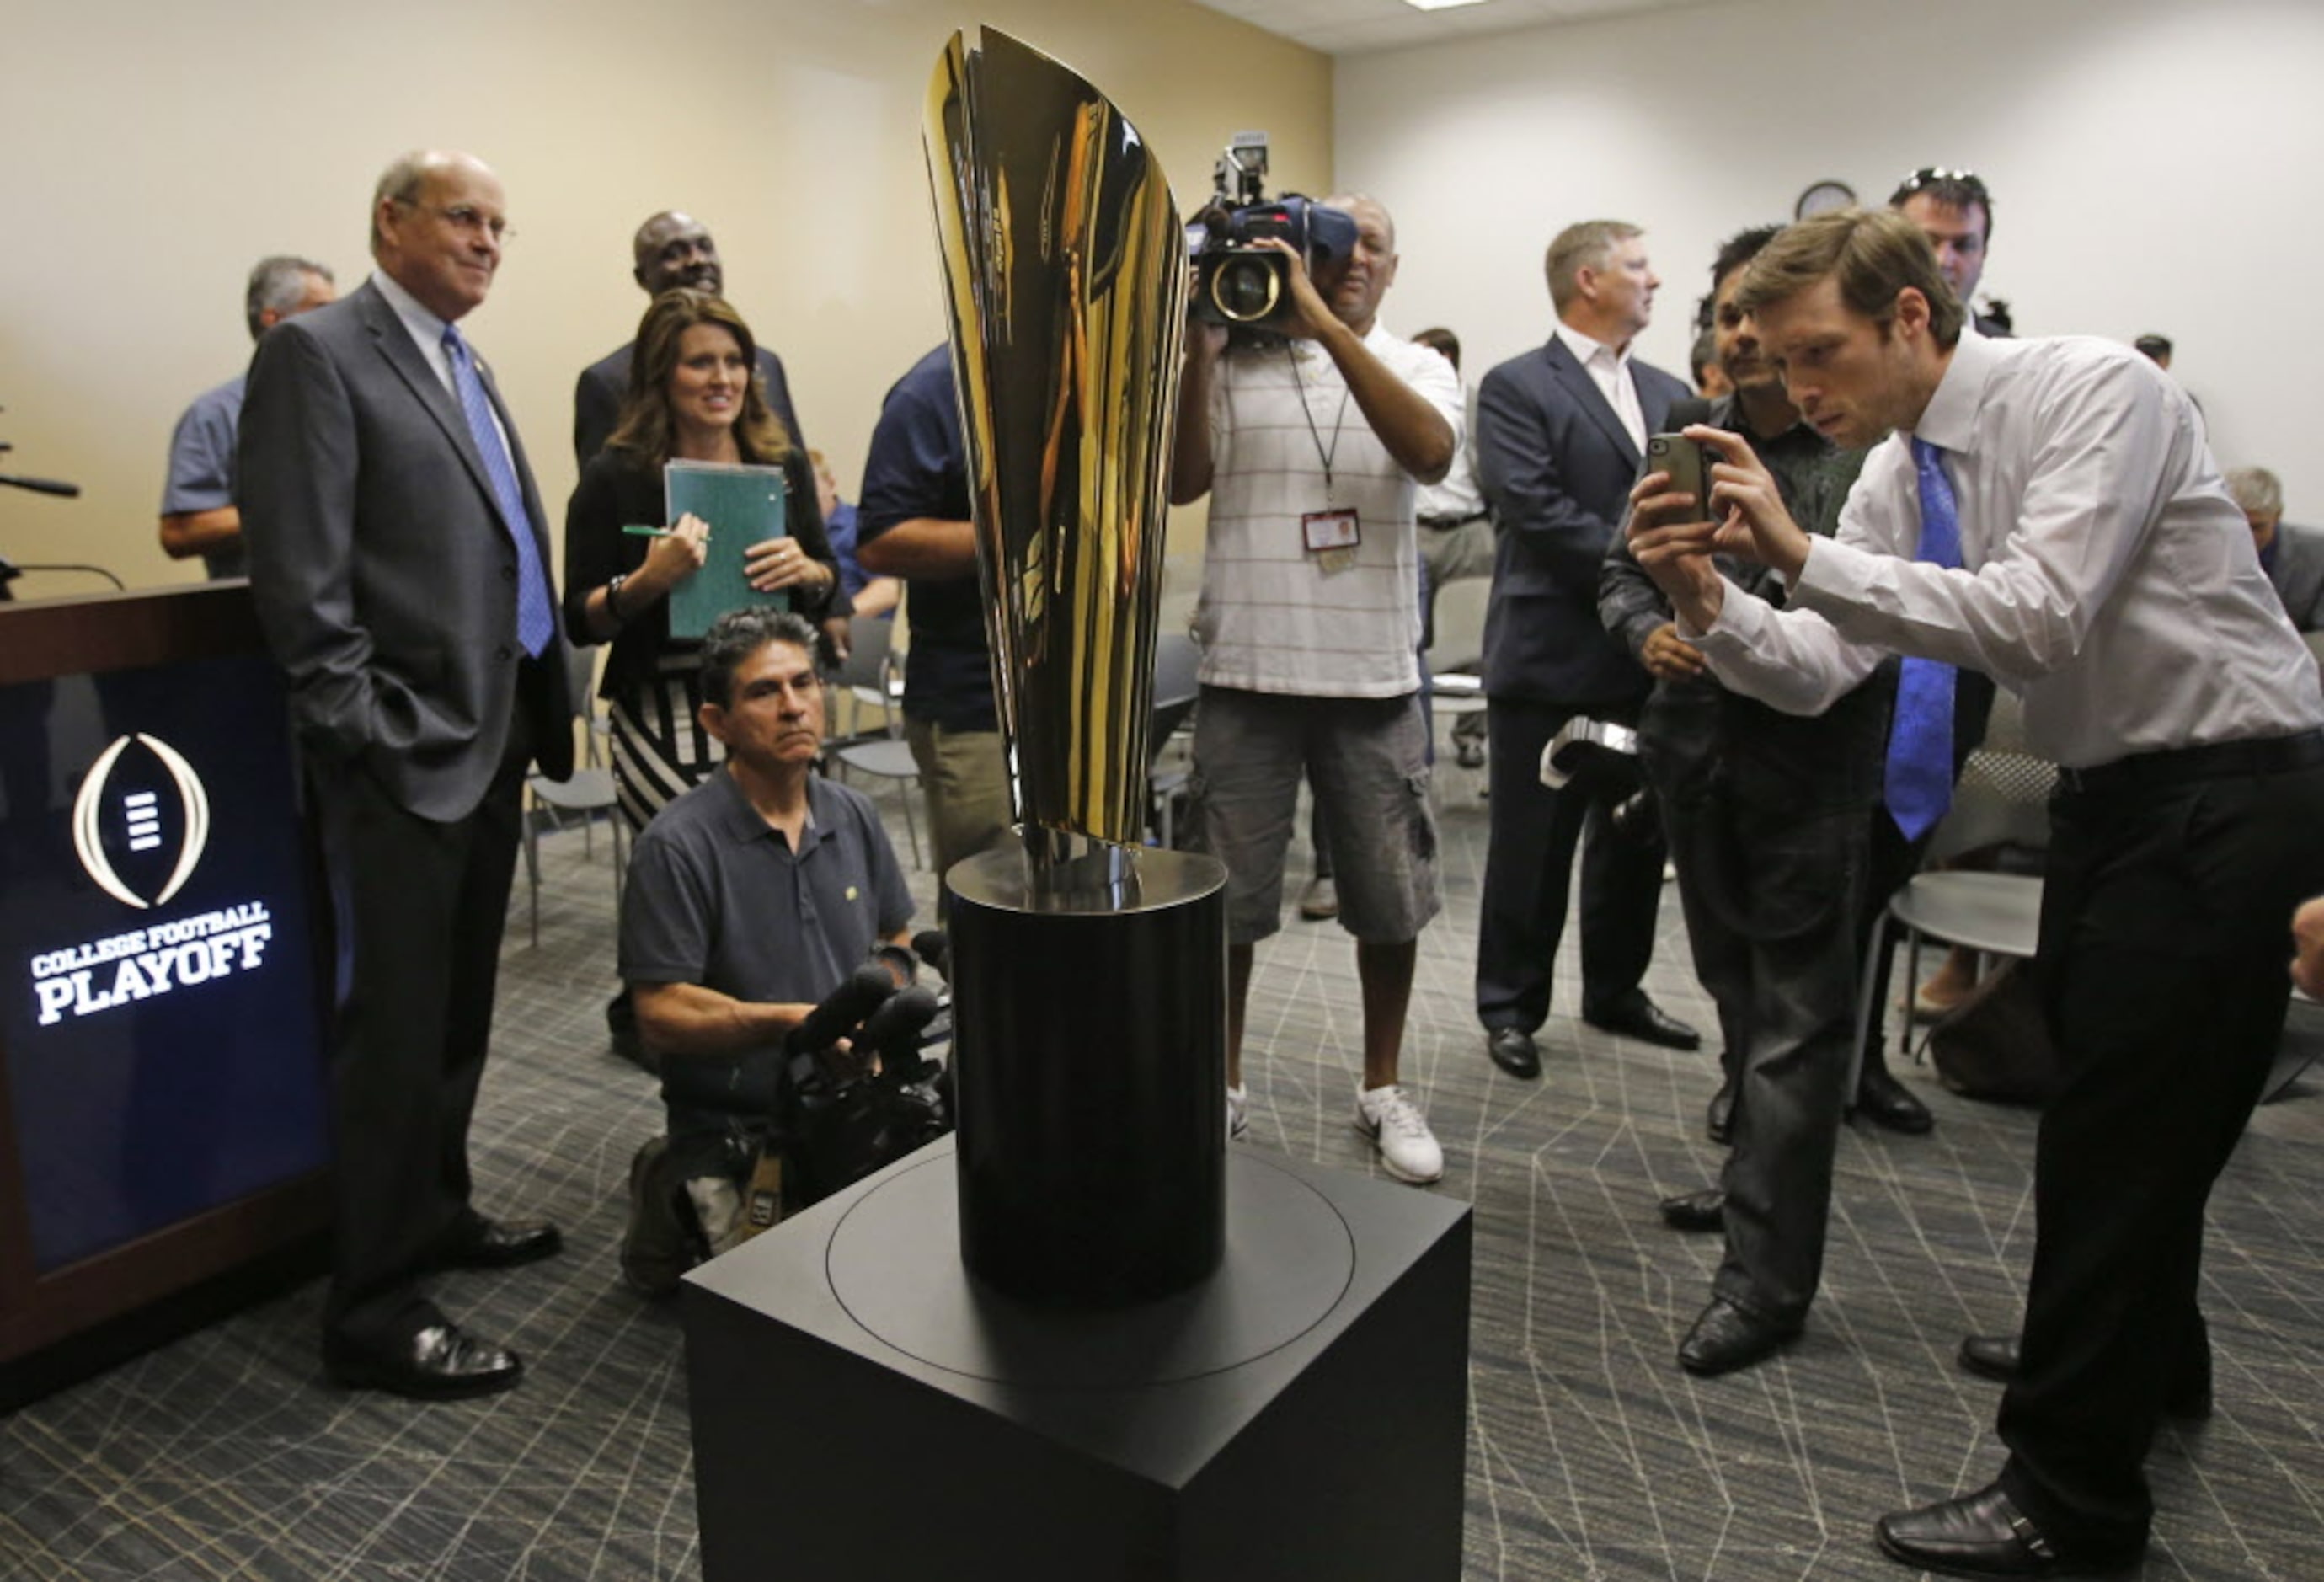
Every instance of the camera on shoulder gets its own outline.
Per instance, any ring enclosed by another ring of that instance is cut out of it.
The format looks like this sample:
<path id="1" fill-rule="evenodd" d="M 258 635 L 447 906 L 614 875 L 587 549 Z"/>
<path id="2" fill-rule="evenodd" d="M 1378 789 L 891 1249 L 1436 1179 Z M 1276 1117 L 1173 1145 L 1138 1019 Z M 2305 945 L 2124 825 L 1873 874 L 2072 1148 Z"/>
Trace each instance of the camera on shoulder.
<path id="1" fill-rule="evenodd" d="M 1295 193 L 1269 202 L 1263 194 L 1268 158 L 1266 133 L 1237 133 L 1217 165 L 1213 199 L 1186 228 L 1196 283 L 1190 310 L 1196 319 L 1228 325 L 1238 336 L 1260 337 L 1273 330 L 1286 315 L 1290 305 L 1289 260 L 1277 251 L 1257 245 L 1264 238 L 1279 239 L 1304 257 L 1310 271 L 1352 255 L 1359 235 L 1353 216 Z"/>

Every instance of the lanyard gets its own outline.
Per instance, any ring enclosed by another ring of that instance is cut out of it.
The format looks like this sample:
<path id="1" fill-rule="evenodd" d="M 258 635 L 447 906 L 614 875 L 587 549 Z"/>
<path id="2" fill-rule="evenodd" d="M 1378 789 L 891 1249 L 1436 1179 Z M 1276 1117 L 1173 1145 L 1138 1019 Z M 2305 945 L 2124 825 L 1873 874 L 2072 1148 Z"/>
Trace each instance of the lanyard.
<path id="1" fill-rule="evenodd" d="M 1351 390 L 1343 384 L 1342 401 L 1336 416 L 1330 447 L 1326 449 L 1305 396 L 1296 357 L 1288 340 L 1282 343 L 1293 374 L 1295 389 L 1299 398 L 1299 404 L 1322 464 L 1328 504 L 1333 499 L 1333 468 Z"/>

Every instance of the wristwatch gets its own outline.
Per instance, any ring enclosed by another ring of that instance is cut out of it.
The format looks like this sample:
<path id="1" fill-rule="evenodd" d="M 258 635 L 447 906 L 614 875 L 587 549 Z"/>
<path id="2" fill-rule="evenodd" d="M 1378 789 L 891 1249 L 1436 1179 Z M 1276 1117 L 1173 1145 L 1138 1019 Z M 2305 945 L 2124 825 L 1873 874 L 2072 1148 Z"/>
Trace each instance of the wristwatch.
<path id="1" fill-rule="evenodd" d="M 617 626 L 624 624 L 624 617 L 618 606 L 619 595 L 627 579 L 627 573 L 615 573 L 604 586 L 604 609 Z"/>

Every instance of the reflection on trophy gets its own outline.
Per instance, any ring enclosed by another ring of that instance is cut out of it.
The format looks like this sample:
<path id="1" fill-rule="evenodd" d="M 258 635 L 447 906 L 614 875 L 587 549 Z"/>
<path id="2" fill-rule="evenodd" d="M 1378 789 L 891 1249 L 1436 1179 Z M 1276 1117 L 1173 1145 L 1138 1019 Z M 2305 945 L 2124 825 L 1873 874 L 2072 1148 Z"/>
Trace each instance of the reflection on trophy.
<path id="1" fill-rule="evenodd" d="M 1213 859 L 1139 847 L 1146 816 L 1153 664 L 1187 268 L 1185 236 L 1165 177 L 1141 136 L 1102 93 L 1052 59 L 989 29 L 976 49 L 956 33 L 931 80 L 926 131 L 997 698 L 1025 848 L 967 858 L 946 874 L 954 958 L 960 1212 L 964 1262 L 980 1278 L 1022 1297 L 1065 1302 L 1122 1301 L 1187 1286 L 1217 1266 L 1224 1236 L 1224 873 Z"/>

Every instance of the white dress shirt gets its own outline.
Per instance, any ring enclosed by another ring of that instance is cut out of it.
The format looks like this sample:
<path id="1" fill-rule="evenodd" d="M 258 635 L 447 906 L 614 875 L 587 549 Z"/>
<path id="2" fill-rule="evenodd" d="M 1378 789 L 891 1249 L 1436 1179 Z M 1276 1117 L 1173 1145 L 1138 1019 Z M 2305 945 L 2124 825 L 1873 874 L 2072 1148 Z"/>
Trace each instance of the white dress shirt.
<path id="1" fill-rule="evenodd" d="M 1592 338 L 1561 320 L 1554 334 L 1563 339 L 1609 402 L 1639 453 L 1644 454 L 1647 434 L 1628 347 L 1619 349 Z"/>
<path id="2" fill-rule="evenodd" d="M 438 318 L 383 271 L 374 270 L 370 280 L 394 310 L 414 345 L 458 408 L 461 403 L 449 357 L 441 339 L 449 321 Z M 513 458 L 505 426 L 489 401 L 485 403 L 505 452 Z M 481 368 L 482 362 L 471 343 L 471 356 Z"/>
<path id="3" fill-rule="evenodd" d="M 2317 666 L 2284 615 L 2204 441 L 2201 421 L 2183 391 L 2140 354 L 2110 342 L 2081 338 L 2000 341 L 1964 334 L 1915 433 L 1938 447 L 1958 502 L 1962 567 L 1950 570 L 1914 560 L 1921 512 L 1909 434 L 1894 434 L 1873 452 L 1843 511 L 1836 540 L 1815 541 L 1783 613 L 1730 587 L 1711 632 L 1688 634 L 1728 687 L 1793 713 L 1819 713 L 1892 651 L 1978 668 L 2024 697 L 2028 745 L 2065 767 L 2091 768 L 2134 754 L 2216 742 L 2284 735 L 2324 724 Z"/>

